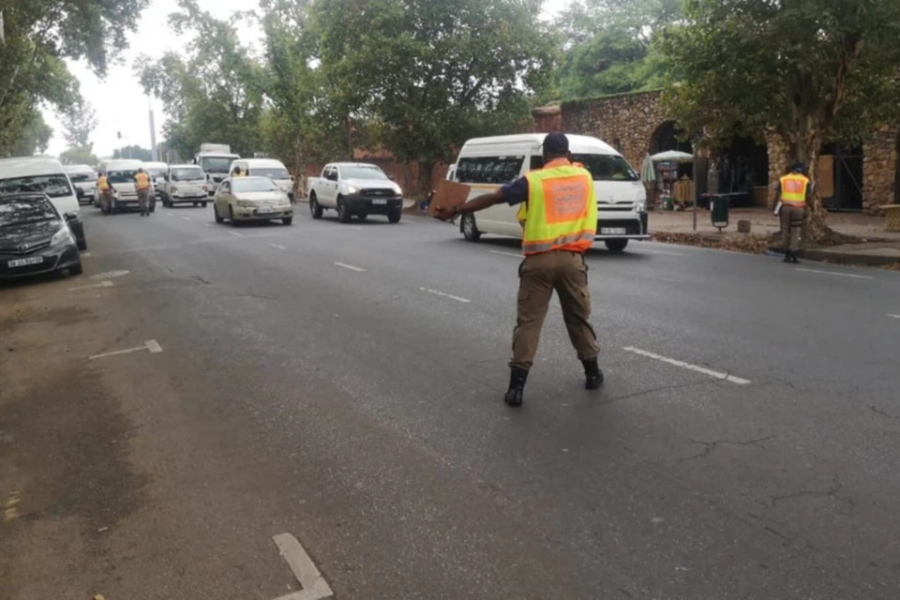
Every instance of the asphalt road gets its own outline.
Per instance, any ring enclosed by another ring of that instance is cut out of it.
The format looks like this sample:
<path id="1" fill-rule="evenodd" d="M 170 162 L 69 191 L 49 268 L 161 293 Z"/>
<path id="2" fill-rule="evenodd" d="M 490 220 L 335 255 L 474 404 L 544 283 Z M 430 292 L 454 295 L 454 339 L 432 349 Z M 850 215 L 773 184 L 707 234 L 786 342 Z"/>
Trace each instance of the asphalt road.
<path id="1" fill-rule="evenodd" d="M 300 215 L 292 227 L 214 225 L 211 208 L 160 209 L 153 217 L 87 215 L 90 255 L 81 279 L 53 278 L 0 288 L 0 581 L 0 599 L 84 599 L 100 593 L 108 600 L 223 598 L 271 600 L 301 589 L 272 537 L 287 532 L 298 539 L 339 600 L 454 599 L 895 599 L 900 597 L 900 375 L 900 274 L 808 264 L 792 267 L 770 258 L 659 244 L 636 244 L 621 256 L 596 249 L 587 257 L 606 384 L 600 392 L 587 392 L 557 307 L 549 315 L 523 409 L 503 405 L 519 262 L 515 241 L 497 239 L 466 243 L 452 226 L 413 217 L 393 226 L 376 217 L 350 226 Z"/>

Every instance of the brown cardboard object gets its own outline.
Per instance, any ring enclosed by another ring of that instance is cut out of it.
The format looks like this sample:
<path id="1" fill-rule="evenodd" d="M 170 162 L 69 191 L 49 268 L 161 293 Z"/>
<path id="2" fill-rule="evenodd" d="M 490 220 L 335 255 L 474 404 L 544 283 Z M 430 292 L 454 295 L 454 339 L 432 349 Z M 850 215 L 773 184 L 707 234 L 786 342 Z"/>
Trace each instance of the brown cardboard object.
<path id="1" fill-rule="evenodd" d="M 430 205 L 430 214 L 434 215 L 437 208 L 450 208 L 463 205 L 468 200 L 470 189 L 467 185 L 447 180 L 443 180 L 438 183 L 437 189 Z"/>
<path id="2" fill-rule="evenodd" d="M 820 155 L 818 163 L 817 178 L 817 184 L 819 193 L 821 198 L 829 198 L 833 197 L 835 192 L 834 185 L 835 181 L 834 166 L 834 155 Z"/>

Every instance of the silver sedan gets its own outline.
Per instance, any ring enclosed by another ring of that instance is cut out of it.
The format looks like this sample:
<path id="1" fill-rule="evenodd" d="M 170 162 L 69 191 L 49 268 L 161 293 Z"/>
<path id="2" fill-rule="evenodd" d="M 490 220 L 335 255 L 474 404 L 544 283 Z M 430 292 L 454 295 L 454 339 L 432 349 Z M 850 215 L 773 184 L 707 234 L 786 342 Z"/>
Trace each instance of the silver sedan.
<path id="1" fill-rule="evenodd" d="M 293 207 L 287 194 L 283 191 L 268 177 L 231 177 L 225 179 L 219 186 L 214 197 L 213 208 L 216 222 L 221 223 L 227 218 L 233 226 L 242 221 L 263 221 L 280 219 L 285 225 L 291 225 L 293 218 Z"/>

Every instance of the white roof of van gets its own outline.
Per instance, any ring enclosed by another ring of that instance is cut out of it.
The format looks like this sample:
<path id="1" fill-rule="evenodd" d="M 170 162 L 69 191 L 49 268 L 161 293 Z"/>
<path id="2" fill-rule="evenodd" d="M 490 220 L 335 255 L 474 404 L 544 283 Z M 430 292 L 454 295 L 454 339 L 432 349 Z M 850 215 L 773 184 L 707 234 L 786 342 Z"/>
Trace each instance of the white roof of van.
<path id="1" fill-rule="evenodd" d="M 143 165 L 145 168 L 164 169 L 168 168 L 168 164 L 164 162 L 144 162 Z"/>
<path id="2" fill-rule="evenodd" d="M 363 167 L 376 168 L 380 169 L 379 166 L 372 163 L 348 162 L 339 162 L 335 163 L 329 163 L 325 166 L 340 167 Z"/>
<path id="3" fill-rule="evenodd" d="M 29 157 L 20 157 L 0 159 L 0 179 L 15 177 L 65 173 L 65 171 L 60 161 L 52 157 L 40 156 L 33 156 Z"/>
<path id="4" fill-rule="evenodd" d="M 173 169 L 177 168 L 182 169 L 187 168 L 200 169 L 202 168 L 198 165 L 194 164 L 172 164 L 167 166 L 170 166 L 168 167 Z"/>
<path id="5" fill-rule="evenodd" d="M 234 161 L 236 162 L 247 163 L 248 168 L 275 168 L 284 167 L 283 163 L 277 159 L 263 158 L 250 158 L 248 159 L 241 159 Z"/>
<path id="6" fill-rule="evenodd" d="M 144 168 L 144 164 L 141 160 L 123 159 L 116 159 L 104 161 L 100 164 L 107 170 L 127 170 L 140 168 Z"/>
<path id="7" fill-rule="evenodd" d="M 543 143 L 547 133 L 534 133 L 478 138 L 474 138 L 467 141 L 462 148 L 473 150 L 483 146 L 510 146 L 522 148 L 539 148 Z M 614 148 L 598 138 L 587 136 L 566 134 L 569 141 L 571 151 L 575 153 L 584 152 L 597 152 L 607 154 L 619 154 Z"/>
<path id="8" fill-rule="evenodd" d="M 95 169 L 88 165 L 81 164 L 79 165 L 64 165 L 64 168 L 67 173 L 85 173 L 89 172 L 94 173 Z"/>

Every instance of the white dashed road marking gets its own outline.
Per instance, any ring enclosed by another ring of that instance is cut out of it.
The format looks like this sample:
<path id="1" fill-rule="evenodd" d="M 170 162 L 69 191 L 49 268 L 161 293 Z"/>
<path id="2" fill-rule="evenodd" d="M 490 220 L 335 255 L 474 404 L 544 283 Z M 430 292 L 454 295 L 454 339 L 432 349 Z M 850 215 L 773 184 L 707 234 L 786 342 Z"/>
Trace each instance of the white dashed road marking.
<path id="1" fill-rule="evenodd" d="M 873 277 L 869 276 L 858 275 L 846 273 L 808 269 L 803 269 L 799 268 L 795 271 L 809 273 L 835 276 L 862 279 L 873 279 Z"/>
<path id="2" fill-rule="evenodd" d="M 237 232 L 231 231 L 229 231 L 228 234 L 233 236 L 236 237 L 245 237 L 244 235 Z"/>
<path id="3" fill-rule="evenodd" d="M 97 284 L 81 286 L 72 288 L 69 288 L 69 291 L 74 291 L 99 288 L 104 288 L 113 287 L 113 281 L 103 281 Z"/>
<path id="4" fill-rule="evenodd" d="M 170 216 L 174 216 L 174 214 L 170 212 L 167 212 L 166 215 L 172 217 Z"/>
<path id="5" fill-rule="evenodd" d="M 447 298 L 463 303 L 470 303 L 471 300 L 457 296 L 449 294 L 435 290 L 422 287 L 420 290 L 427 293 Z"/>
<path id="6" fill-rule="evenodd" d="M 499 251 L 493 250 L 489 250 L 489 253 L 500 255 L 513 257 L 518 258 L 523 258 L 523 255 L 509 252 Z"/>
<path id="7" fill-rule="evenodd" d="M 656 254 L 670 256 L 683 256 L 683 254 L 671 252 L 657 250 L 644 248 L 640 248 L 640 253 Z"/>
<path id="8" fill-rule="evenodd" d="M 276 600 L 324 600 L 333 597 L 333 592 L 330 587 L 298 540 L 292 534 L 284 533 L 272 537 L 279 550 L 281 555 L 287 563 L 303 590 L 279 598 Z"/>
<path id="9" fill-rule="evenodd" d="M 339 267 L 357 272 L 365 272 L 365 269 L 364 269 L 343 263 L 339 262 L 335 262 L 334 265 Z"/>
<path id="10" fill-rule="evenodd" d="M 887 316 L 890 318 L 899 319 L 900 319 L 900 315 L 888 314 Z"/>
<path id="11" fill-rule="evenodd" d="M 98 355 L 90 356 L 87 360 L 94 360 L 107 357 L 127 354 L 139 351 L 147 350 L 151 353 L 160 353 L 163 351 L 161 346 L 154 340 L 149 340 L 143 345 L 144 346 L 104 353 Z"/>
<path id="12" fill-rule="evenodd" d="M 91 279 L 96 280 L 104 280 L 108 279 L 121 277 L 129 274 L 129 270 L 119 270 L 117 271 L 111 271 L 99 273 L 90 276 Z"/>
<path id="13" fill-rule="evenodd" d="M 182 217 L 184 221 L 190 221 L 193 220 L 189 217 Z"/>
<path id="14" fill-rule="evenodd" d="M 269 243 L 268 246 L 281 250 L 286 250 L 286 247 L 284 246 L 272 243 Z"/>
<path id="15" fill-rule="evenodd" d="M 740 385 L 746 385 L 751 383 L 751 381 L 724 373 L 663 356 L 633 347 L 625 347 L 623 350 L 675 366 L 710 376 L 715 378 L 725 380 Z"/>

